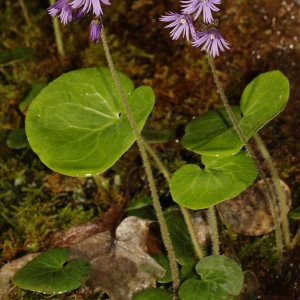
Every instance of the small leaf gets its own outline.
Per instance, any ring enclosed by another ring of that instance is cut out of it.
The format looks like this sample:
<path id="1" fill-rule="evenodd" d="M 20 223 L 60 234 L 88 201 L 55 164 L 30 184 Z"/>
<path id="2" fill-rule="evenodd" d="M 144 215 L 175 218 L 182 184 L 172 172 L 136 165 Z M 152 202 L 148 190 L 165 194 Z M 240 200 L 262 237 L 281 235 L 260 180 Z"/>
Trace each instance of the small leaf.
<path id="1" fill-rule="evenodd" d="M 45 83 L 40 83 L 38 84 L 33 84 L 30 90 L 25 99 L 20 102 L 19 107 L 20 111 L 24 113 L 29 106 L 33 100 L 41 91 L 46 85 Z"/>
<path id="2" fill-rule="evenodd" d="M 149 197 L 144 197 L 140 199 L 139 199 L 136 201 L 132 202 L 126 207 L 125 212 L 138 209 L 152 205 L 152 199 Z"/>
<path id="3" fill-rule="evenodd" d="M 90 273 L 90 265 L 86 260 L 78 259 L 67 262 L 69 251 L 65 248 L 54 248 L 48 250 L 37 257 L 24 266 L 20 271 L 16 273 L 12 281 L 15 285 L 23 289 L 49 294 L 57 294 L 73 290 L 81 286 L 88 277 Z"/>
<path id="4" fill-rule="evenodd" d="M 252 184 L 257 175 L 257 171 L 254 162 L 243 152 L 241 152 L 236 155 L 228 157 L 224 157 L 202 156 L 202 161 L 205 167 L 203 170 L 198 165 L 192 164 L 185 165 L 175 172 L 170 183 L 170 191 L 175 202 L 185 207 L 192 209 L 200 209 L 207 208 L 211 206 L 233 197 L 240 193 Z"/>
<path id="5" fill-rule="evenodd" d="M 84 176 L 97 174 L 109 169 L 134 142 L 135 138 L 124 109 L 119 95 L 109 70 L 105 68 L 90 68 L 69 72 L 59 77 L 42 90 L 30 105 L 26 119 L 26 132 L 30 145 L 45 165 L 62 174 L 73 176 Z M 118 75 L 139 130 L 143 128 L 145 122 L 152 109 L 154 102 L 154 93 L 150 87 L 143 86 L 135 89 L 131 80 L 122 73 L 118 73 Z"/>
<path id="6" fill-rule="evenodd" d="M 133 295 L 132 300 L 158 300 L 156 299 L 163 300 L 171 300 L 173 299 L 171 295 L 164 290 L 159 288 L 149 288 L 142 291 L 138 292 Z"/>
<path id="7" fill-rule="evenodd" d="M 215 299 L 222 300 L 226 300 L 228 295 L 228 294 L 223 291 L 219 286 L 215 284 L 210 282 L 206 282 L 202 280 L 198 280 L 193 278 L 187 280 L 180 286 L 179 293 L 180 300 L 217 300 Z"/>
<path id="8" fill-rule="evenodd" d="M 220 256 L 207 256 L 200 260 L 196 266 L 196 271 L 201 277 L 204 282 L 213 283 L 219 286 L 223 290 L 227 293 L 235 296 L 239 294 L 242 288 L 244 279 L 243 273 L 241 267 L 234 261 L 228 257 L 218 255 Z"/>
<path id="9" fill-rule="evenodd" d="M 283 110 L 289 98 L 289 80 L 279 71 L 270 71 L 262 74 L 253 79 L 246 87 L 242 95 L 240 103 L 240 107 L 232 107 L 233 112 L 238 121 L 239 125 L 247 140 L 251 138 L 254 134 Z M 182 141 L 185 148 L 197 153 L 211 156 L 226 156 L 233 155 L 240 151 L 243 146 L 224 108 L 216 111 L 206 113 L 188 123 L 186 127 L 186 131 Z"/>
<path id="10" fill-rule="evenodd" d="M 295 209 L 289 213 L 289 217 L 294 220 L 300 220 L 300 208 L 297 208 Z"/>
<path id="11" fill-rule="evenodd" d="M 27 137 L 26 136 L 25 129 L 23 128 L 18 128 L 20 129 L 16 129 L 10 132 L 7 138 L 6 142 L 8 147 L 12 149 L 22 149 L 27 147 L 28 145 Z"/>
<path id="12" fill-rule="evenodd" d="M 160 283 L 168 283 L 172 281 L 172 276 L 170 268 L 168 259 L 166 255 L 164 254 L 154 254 L 150 255 L 166 270 L 166 272 L 163 278 L 159 278 L 157 281 Z"/>
<path id="13" fill-rule="evenodd" d="M 33 49 L 29 48 L 17 48 L 10 51 L 8 51 L 0 52 L 0 66 L 5 66 L 11 64 L 16 63 L 23 60 L 27 58 L 33 54 Z"/>

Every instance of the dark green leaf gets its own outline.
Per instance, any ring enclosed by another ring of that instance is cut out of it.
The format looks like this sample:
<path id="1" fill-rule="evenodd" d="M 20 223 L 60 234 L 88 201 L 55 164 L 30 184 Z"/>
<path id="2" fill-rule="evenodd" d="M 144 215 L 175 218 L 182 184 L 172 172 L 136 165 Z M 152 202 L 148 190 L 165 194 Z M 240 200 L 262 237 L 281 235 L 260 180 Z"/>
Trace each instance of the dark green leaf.
<path id="1" fill-rule="evenodd" d="M 20 111 L 24 113 L 29 106 L 33 100 L 40 92 L 46 85 L 45 83 L 40 83 L 38 84 L 33 84 L 28 94 L 25 99 L 20 102 L 19 107 Z"/>
<path id="2" fill-rule="evenodd" d="M 132 300 L 171 300 L 173 299 L 171 295 L 166 292 L 165 290 L 157 288 L 148 288 L 133 295 Z"/>
<path id="3" fill-rule="evenodd" d="M 72 260 L 67 262 L 69 251 L 65 248 L 52 248 L 41 254 L 31 261 L 15 274 L 12 281 L 15 285 L 23 289 L 49 294 L 57 294 L 76 289 L 82 285 L 88 277 L 90 273 L 90 266 L 87 261 L 80 259 Z"/>
<path id="4" fill-rule="evenodd" d="M 225 256 L 219 256 L 207 256 L 200 260 L 196 266 L 197 273 L 201 275 L 202 281 L 209 283 L 214 283 L 227 293 L 233 295 L 238 295 L 242 289 L 244 278 L 242 270 L 240 266 L 233 260 Z"/>
<path id="5" fill-rule="evenodd" d="M 7 146 L 12 149 L 22 149 L 27 147 L 28 145 L 27 137 L 26 136 L 25 129 L 23 128 L 18 128 L 20 129 L 16 129 L 10 132 L 7 138 L 6 143 L 7 141 Z"/>
<path id="6" fill-rule="evenodd" d="M 172 242 L 176 257 L 179 264 L 184 265 L 186 261 L 191 258 L 195 258 L 195 254 L 193 246 L 191 242 L 189 234 L 187 230 L 186 224 L 181 214 L 179 209 L 170 208 L 164 212 L 165 218 L 168 226 L 169 232 Z"/>
<path id="7" fill-rule="evenodd" d="M 219 286 L 211 282 L 207 282 L 203 281 L 192 278 L 187 280 L 180 286 L 179 293 L 180 300 L 226 300 L 228 295 L 228 294 L 223 291 Z"/>

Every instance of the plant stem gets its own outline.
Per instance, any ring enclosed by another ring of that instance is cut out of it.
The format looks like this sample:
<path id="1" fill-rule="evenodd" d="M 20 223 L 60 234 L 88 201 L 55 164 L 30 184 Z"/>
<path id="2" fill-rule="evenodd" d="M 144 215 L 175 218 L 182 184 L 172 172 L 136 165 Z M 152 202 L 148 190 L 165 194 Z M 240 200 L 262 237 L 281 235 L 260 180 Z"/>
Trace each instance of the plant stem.
<path id="1" fill-rule="evenodd" d="M 291 249 L 294 249 L 295 247 L 298 243 L 300 239 L 300 224 L 299 226 L 295 236 L 294 237 L 292 241 L 289 245 L 290 250 Z"/>
<path id="2" fill-rule="evenodd" d="M 27 9 L 23 0 L 19 0 L 19 3 L 21 7 L 27 26 L 28 25 L 30 24 L 30 20 Z"/>
<path id="3" fill-rule="evenodd" d="M 247 152 L 254 161 L 260 178 L 264 181 L 264 184 L 267 192 L 274 221 L 276 238 L 277 250 L 280 263 L 282 260 L 282 255 L 283 247 L 281 227 L 280 227 L 278 211 L 276 208 L 276 201 L 273 196 L 271 189 L 266 179 L 265 173 L 260 166 L 259 162 L 254 152 L 248 142 L 240 127 L 236 118 L 234 115 L 232 110 L 229 104 L 218 76 L 216 70 L 213 58 L 212 56 L 208 55 L 208 62 L 212 72 L 215 84 L 216 84 L 219 95 L 233 125 L 240 139 L 244 145 Z"/>
<path id="4" fill-rule="evenodd" d="M 254 138 L 256 143 L 259 149 L 267 163 L 269 167 L 270 171 L 273 181 L 275 189 L 275 195 L 278 200 L 279 198 L 279 201 L 281 209 L 281 215 L 283 232 L 283 236 L 285 243 L 286 246 L 288 247 L 290 243 L 290 233 L 289 229 L 288 212 L 285 195 L 280 183 L 280 178 L 277 170 L 268 151 L 259 135 L 255 133 Z"/>
<path id="5" fill-rule="evenodd" d="M 208 213 L 210 225 L 212 231 L 212 235 L 213 255 L 220 255 L 219 244 L 219 239 L 217 223 L 216 215 L 214 206 L 210 206 L 208 210 Z"/>
<path id="6" fill-rule="evenodd" d="M 199 259 L 202 259 L 204 256 L 203 252 L 196 236 L 194 227 L 193 226 L 191 217 L 188 209 L 181 206 L 180 205 L 181 212 L 184 218 L 194 249 Z M 146 141 L 144 141 L 144 145 L 149 154 L 152 156 L 157 166 L 157 168 L 161 171 L 169 185 L 171 177 L 170 173 L 159 157 Z"/>
<path id="7" fill-rule="evenodd" d="M 55 38 L 57 46 L 57 49 L 59 54 L 62 59 L 65 57 L 65 53 L 63 44 L 61 32 L 59 22 L 57 18 L 54 18 L 53 21 L 53 25 Z M 50 5 L 54 5 L 55 4 L 55 0 L 51 0 L 49 1 Z"/>
<path id="8" fill-rule="evenodd" d="M 144 146 L 144 142 L 142 137 L 139 132 L 137 125 L 132 112 L 125 95 L 116 72 L 115 68 L 109 49 L 107 41 L 105 32 L 103 26 L 102 27 L 101 38 L 105 54 L 113 79 L 118 91 L 127 116 L 137 142 L 142 159 L 148 181 L 150 189 L 152 196 L 153 204 L 160 227 L 163 242 L 166 248 L 169 260 L 171 272 L 172 274 L 173 286 L 175 297 L 177 297 L 179 286 L 179 276 L 175 257 L 175 253 L 172 244 L 167 226 L 160 203 L 152 171 L 148 157 Z"/>

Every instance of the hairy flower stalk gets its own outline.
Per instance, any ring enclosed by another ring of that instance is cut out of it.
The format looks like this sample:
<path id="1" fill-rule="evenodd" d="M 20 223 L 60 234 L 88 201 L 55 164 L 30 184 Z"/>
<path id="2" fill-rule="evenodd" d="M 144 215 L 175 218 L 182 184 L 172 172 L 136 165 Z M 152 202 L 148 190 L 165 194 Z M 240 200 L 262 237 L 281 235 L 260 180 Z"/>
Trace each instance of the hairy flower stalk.
<path id="1" fill-rule="evenodd" d="M 103 13 L 101 4 L 110 5 L 109 0 L 58 0 L 55 4 L 51 5 L 48 9 L 48 13 L 52 18 L 56 17 L 65 25 L 73 20 L 78 21 L 82 18 L 86 16 L 92 19 L 90 26 L 90 40 L 96 43 L 100 40 L 101 30 L 101 25 L 100 18 Z"/>
<path id="2" fill-rule="evenodd" d="M 213 23 L 215 21 L 212 15 L 212 11 L 218 11 L 219 9 L 216 5 L 221 3 L 221 0 L 181 0 L 182 8 L 181 13 L 169 12 L 165 15 L 159 18 L 160 21 L 169 23 L 165 28 L 172 28 L 170 35 L 173 40 L 177 40 L 181 35 L 189 41 L 191 35 L 193 42 L 190 44 L 194 47 L 198 47 L 202 46 L 201 50 L 205 51 L 214 57 L 218 56 L 220 53 L 230 49 L 229 44 L 221 35 L 215 27 Z M 192 14 L 194 14 L 194 20 L 197 20 L 201 15 L 202 23 L 205 30 L 196 31 L 196 30 L 192 20 Z"/>

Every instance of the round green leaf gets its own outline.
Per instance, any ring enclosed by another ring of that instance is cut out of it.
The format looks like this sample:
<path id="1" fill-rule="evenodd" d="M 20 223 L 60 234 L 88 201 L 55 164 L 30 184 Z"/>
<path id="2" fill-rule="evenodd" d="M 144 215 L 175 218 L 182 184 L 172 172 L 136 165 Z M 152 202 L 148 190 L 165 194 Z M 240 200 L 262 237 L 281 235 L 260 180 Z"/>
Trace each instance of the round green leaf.
<path id="1" fill-rule="evenodd" d="M 29 107 L 26 119 L 26 132 L 31 147 L 48 167 L 60 173 L 72 176 L 79 176 L 94 175 L 102 172 L 111 167 L 134 142 L 135 138 L 123 107 L 118 93 L 109 70 L 105 68 L 90 68 L 70 72 L 63 75 L 51 83 L 41 91 Z M 120 81 L 140 131 L 143 127 L 154 105 L 154 93 L 150 87 L 143 86 L 135 89 L 131 80 L 122 73 L 118 73 Z"/>
<path id="2" fill-rule="evenodd" d="M 132 300 L 158 300 L 156 299 L 165 300 L 172 300 L 172 296 L 166 291 L 159 288 L 150 288 L 143 290 L 134 294 L 132 298 Z"/>
<path id="3" fill-rule="evenodd" d="M 236 196 L 252 184 L 257 175 L 257 171 L 253 161 L 245 152 L 241 152 L 233 156 L 225 157 L 202 156 L 202 162 L 205 166 L 202 170 L 198 165 L 192 164 L 185 165 L 175 172 L 171 179 L 170 186 L 170 190 L 174 201 L 180 205 L 192 209 L 201 209 L 206 208 Z"/>
<path id="4" fill-rule="evenodd" d="M 223 291 L 219 286 L 213 283 L 206 282 L 204 281 L 192 278 L 187 280 L 180 286 L 179 293 L 180 300 L 213 300 L 211 299 L 226 300 L 228 295 L 228 294 Z"/>
<path id="5" fill-rule="evenodd" d="M 240 103 L 240 108 L 236 107 L 231 107 L 247 140 L 251 138 L 255 133 L 284 109 L 289 97 L 289 80 L 279 71 L 270 71 L 262 74 L 253 79 L 246 87 L 242 95 Z M 233 155 L 238 152 L 243 146 L 224 108 L 220 110 L 209 112 L 193 120 L 187 124 L 185 134 L 182 140 L 182 144 L 188 149 L 199 154 L 219 156 L 224 156 Z"/>
<path id="6" fill-rule="evenodd" d="M 243 272 L 239 264 L 238 264 L 233 260 L 225 256 L 216 255 L 214 256 L 209 256 L 205 257 L 198 262 L 196 266 L 196 271 L 201 277 L 204 282 L 213 283 L 219 286 L 223 290 L 229 294 L 234 295 L 238 295 L 242 289 L 244 278 Z"/>
<path id="7" fill-rule="evenodd" d="M 90 266 L 88 262 L 84 260 L 78 259 L 67 262 L 69 251 L 65 248 L 52 248 L 41 254 L 31 261 L 15 274 L 12 281 L 15 285 L 23 289 L 49 294 L 57 294 L 76 289 L 84 283 L 90 274 Z"/>

